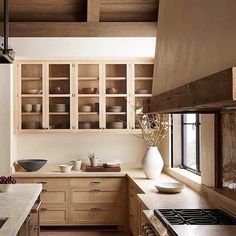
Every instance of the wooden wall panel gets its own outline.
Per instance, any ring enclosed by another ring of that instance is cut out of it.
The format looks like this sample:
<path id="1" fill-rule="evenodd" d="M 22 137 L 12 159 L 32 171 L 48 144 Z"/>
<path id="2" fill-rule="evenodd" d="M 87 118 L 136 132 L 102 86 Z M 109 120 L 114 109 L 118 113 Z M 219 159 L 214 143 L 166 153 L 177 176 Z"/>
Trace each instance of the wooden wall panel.
<path id="1" fill-rule="evenodd" d="M 236 29 L 235 25 L 236 19 L 236 0 L 230 0 L 224 1 L 220 0 L 162 0 L 159 6 L 157 47 L 156 56 L 154 78 L 153 94 L 156 95 L 178 87 L 190 82 L 210 75 L 236 65 L 236 39 Z"/>

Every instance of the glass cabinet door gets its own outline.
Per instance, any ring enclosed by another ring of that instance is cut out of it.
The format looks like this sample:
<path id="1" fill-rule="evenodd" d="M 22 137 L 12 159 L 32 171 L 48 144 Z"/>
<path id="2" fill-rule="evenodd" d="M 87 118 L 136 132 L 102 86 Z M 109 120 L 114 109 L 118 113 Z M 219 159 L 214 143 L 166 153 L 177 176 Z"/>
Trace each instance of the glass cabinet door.
<path id="1" fill-rule="evenodd" d="M 101 119 L 102 121 L 101 108 L 102 99 L 101 101 L 102 94 L 101 73 L 101 64 L 98 62 L 82 62 L 77 64 L 76 72 L 77 88 L 76 94 L 77 98 L 77 103 L 76 107 L 77 113 L 77 120 L 76 124 L 78 130 L 88 131 L 102 129 Z"/>
<path id="2" fill-rule="evenodd" d="M 49 130 L 69 130 L 73 128 L 71 123 L 72 117 L 71 112 L 72 108 L 71 104 L 72 96 L 72 90 L 71 86 L 72 82 L 71 80 L 72 76 L 72 64 L 68 63 L 60 62 L 53 62 L 55 63 L 50 62 L 48 65 L 48 71 L 47 79 L 48 77 L 47 86 L 47 105 L 48 113 L 47 122 Z"/>
<path id="3" fill-rule="evenodd" d="M 104 64 L 105 86 L 105 107 L 104 112 L 105 116 L 104 121 L 105 119 L 105 129 L 118 130 L 128 129 L 128 102 L 129 96 L 128 98 L 129 84 L 128 82 L 129 78 L 129 62 L 107 62 Z"/>
<path id="4" fill-rule="evenodd" d="M 44 85 L 43 70 L 44 64 L 41 62 L 36 62 L 30 63 L 19 63 L 18 66 L 19 80 L 17 97 L 20 111 L 18 113 L 19 117 L 19 121 L 17 129 L 26 132 L 39 132 L 43 130 L 45 126 L 43 117 L 44 117 L 45 108 L 44 103 L 44 88 L 43 90 Z"/>

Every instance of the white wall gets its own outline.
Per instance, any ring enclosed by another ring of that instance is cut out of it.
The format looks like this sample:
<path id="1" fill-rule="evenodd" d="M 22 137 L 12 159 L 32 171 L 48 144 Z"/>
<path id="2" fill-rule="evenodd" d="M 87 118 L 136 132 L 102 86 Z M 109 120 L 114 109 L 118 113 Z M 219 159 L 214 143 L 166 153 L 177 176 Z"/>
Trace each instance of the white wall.
<path id="1" fill-rule="evenodd" d="M 8 175 L 10 174 L 11 160 L 15 159 L 16 141 L 15 137 L 12 130 L 13 124 L 13 107 L 12 105 L 13 99 L 12 92 L 13 94 L 12 79 L 12 65 L 1 64 L 0 67 L 0 123 L 0 175 Z"/>
<path id="2" fill-rule="evenodd" d="M 40 157 L 48 159 L 50 163 L 60 163 L 69 161 L 75 158 L 81 158 L 85 160 L 88 153 L 93 152 L 105 161 L 119 158 L 125 163 L 129 163 L 136 166 L 141 164 L 141 160 L 145 152 L 146 148 L 144 142 L 131 134 L 52 134 L 40 135 L 17 135 L 17 159 Z M 11 38 L 10 43 L 16 52 L 17 58 L 74 58 L 78 59 L 89 58 L 111 58 L 138 57 L 142 58 L 150 57 L 154 57 L 155 51 L 155 38 Z"/>

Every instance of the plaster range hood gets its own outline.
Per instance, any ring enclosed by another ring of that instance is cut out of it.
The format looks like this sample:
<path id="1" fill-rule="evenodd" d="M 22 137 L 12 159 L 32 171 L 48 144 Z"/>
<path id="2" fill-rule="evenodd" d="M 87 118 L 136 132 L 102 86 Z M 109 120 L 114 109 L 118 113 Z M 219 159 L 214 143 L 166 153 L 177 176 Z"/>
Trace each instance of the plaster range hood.
<path id="1" fill-rule="evenodd" d="M 150 112 L 169 113 L 186 113 L 191 112 L 206 113 L 210 113 L 227 108 L 228 109 L 236 107 L 236 67 L 232 67 L 222 71 L 189 83 L 182 86 L 158 95 L 152 97 L 150 103 Z"/>
<path id="2" fill-rule="evenodd" d="M 4 0 L 4 23 L 3 21 L 4 27 L 4 38 L 0 37 L 0 64 L 7 63 L 12 63 L 15 57 L 15 54 L 12 48 L 11 50 L 8 46 L 9 27 L 9 13 L 8 4 L 8 0 Z"/>

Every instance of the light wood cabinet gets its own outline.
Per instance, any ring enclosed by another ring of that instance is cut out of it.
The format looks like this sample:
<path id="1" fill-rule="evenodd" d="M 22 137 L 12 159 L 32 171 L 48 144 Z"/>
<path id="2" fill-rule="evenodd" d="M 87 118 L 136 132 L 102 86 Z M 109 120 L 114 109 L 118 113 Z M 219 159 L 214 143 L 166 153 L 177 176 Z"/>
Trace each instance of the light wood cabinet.
<path id="1" fill-rule="evenodd" d="M 17 178 L 17 183 L 43 183 L 43 190 L 41 194 L 42 205 L 41 212 L 41 225 L 116 225 L 122 228 L 126 222 L 122 221 L 125 210 L 125 202 L 126 200 L 123 189 L 124 189 L 123 178 L 100 178 L 93 177 L 89 178 Z"/>
<path id="2" fill-rule="evenodd" d="M 101 206 L 93 206 L 87 205 L 89 206 L 82 205 L 84 206 L 70 207 L 70 220 L 71 224 L 88 225 L 120 225 L 122 224 L 122 220 L 121 216 L 122 212 L 122 208 L 120 207 L 113 207 L 115 206 L 108 207 L 103 205 Z"/>
<path id="3" fill-rule="evenodd" d="M 85 61 L 15 61 L 16 71 L 14 83 L 16 92 L 15 97 L 15 112 L 16 114 L 15 125 L 17 133 L 80 132 L 118 132 L 131 131 L 139 128 L 137 121 L 136 108 L 143 106 L 142 112 L 148 112 L 148 101 L 151 97 L 153 70 L 153 60 L 123 60 Z"/>

